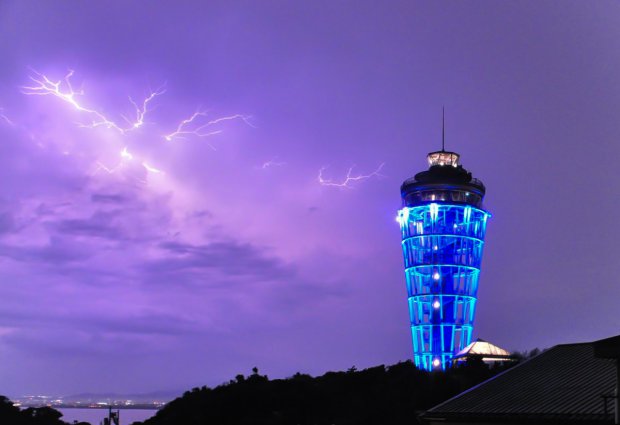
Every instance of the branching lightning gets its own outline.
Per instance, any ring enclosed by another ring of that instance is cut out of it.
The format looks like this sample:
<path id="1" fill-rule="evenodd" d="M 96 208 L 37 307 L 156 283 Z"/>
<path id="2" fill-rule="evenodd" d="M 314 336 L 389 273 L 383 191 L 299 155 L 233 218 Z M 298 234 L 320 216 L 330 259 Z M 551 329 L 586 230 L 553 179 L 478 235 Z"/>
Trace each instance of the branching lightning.
<path id="1" fill-rule="evenodd" d="M 129 96 L 129 100 L 135 108 L 136 115 L 136 119 L 132 122 L 124 117 L 130 126 L 130 127 L 124 131 L 136 130 L 144 125 L 144 120 L 148 105 L 155 97 L 164 94 L 166 90 L 165 90 L 164 86 L 162 86 L 145 98 L 140 106 Z"/>
<path id="2" fill-rule="evenodd" d="M 121 126 L 116 123 L 97 110 L 84 106 L 77 98 L 85 95 L 83 90 L 76 91 L 73 87 L 71 81 L 75 71 L 71 70 L 61 80 L 55 81 L 36 71 L 32 70 L 33 75 L 28 76 L 34 84 L 21 87 L 23 93 L 27 95 L 52 95 L 71 105 L 78 111 L 88 114 L 93 118 L 89 124 L 80 124 L 80 127 L 93 128 L 102 126 L 114 129 L 123 134 L 141 127 L 145 124 L 145 118 L 151 102 L 158 96 L 165 94 L 164 85 L 153 91 L 139 104 L 129 96 L 129 101 L 135 109 L 135 121 L 123 117 L 127 123 L 127 127 Z M 120 153 L 120 160 L 115 166 L 108 166 L 100 161 L 95 162 L 97 166 L 96 173 L 102 170 L 110 174 L 116 173 L 128 162 L 134 160 L 134 156 L 125 146 Z M 150 173 L 164 173 L 160 170 L 143 161 L 141 165 Z M 0 117 L 8 123 L 13 124 L 2 112 L 0 108 Z"/>
<path id="3" fill-rule="evenodd" d="M 130 152 L 126 146 L 119 154 L 120 158 L 119 162 L 115 166 L 111 167 L 107 166 L 98 160 L 97 164 L 97 168 L 94 173 L 96 173 L 102 170 L 109 174 L 113 174 L 120 170 L 124 166 L 130 161 L 134 160 L 134 155 Z M 145 161 L 141 161 L 141 165 L 147 172 L 155 174 L 164 174 L 163 171 L 149 164 Z"/>
<path id="4" fill-rule="evenodd" d="M 225 121 L 233 120 L 237 120 L 238 119 L 243 121 L 244 123 L 253 128 L 257 128 L 250 122 L 251 116 L 244 115 L 240 114 L 234 114 L 234 115 L 222 117 L 218 118 L 207 123 L 207 125 L 212 125 Z"/>
<path id="5" fill-rule="evenodd" d="M 174 132 L 163 136 L 165 140 L 170 141 L 177 139 L 183 139 L 189 136 L 204 138 L 213 136 L 222 133 L 222 130 L 211 128 L 217 124 L 225 121 L 236 120 L 241 120 L 246 124 L 252 127 L 254 127 L 249 120 L 251 117 L 245 115 L 237 114 L 227 116 L 204 122 L 204 118 L 207 117 L 207 113 L 203 111 L 199 111 L 194 113 L 188 118 L 181 121 Z M 215 151 L 215 147 L 209 143 L 208 145 Z M 199 124 L 200 120 L 204 123 Z"/>
<path id="6" fill-rule="evenodd" d="M 319 171 L 318 177 L 317 179 L 319 183 L 324 186 L 331 186 L 343 188 L 350 188 L 353 183 L 364 180 L 368 179 L 374 176 L 382 176 L 380 172 L 386 163 L 381 163 L 376 170 L 369 174 L 365 175 L 357 175 L 353 176 L 352 174 L 355 166 L 350 167 L 344 180 L 340 182 L 336 182 L 331 179 L 326 179 L 323 177 L 323 173 L 327 167 L 322 167 Z"/>
<path id="7" fill-rule="evenodd" d="M 82 126 L 92 128 L 103 126 L 116 129 L 122 133 L 125 130 L 96 110 L 85 107 L 80 104 L 75 96 L 84 96 L 83 90 L 75 91 L 72 86 L 71 81 L 74 71 L 70 70 L 62 80 L 53 81 L 46 76 L 36 71 L 32 70 L 34 76 L 30 74 L 29 79 L 36 84 L 34 86 L 22 86 L 22 93 L 29 95 L 52 95 L 72 105 L 76 110 L 87 113 L 95 117 L 89 125 Z"/>
<path id="8" fill-rule="evenodd" d="M 125 137 L 129 133 L 146 125 L 146 115 L 154 110 L 153 105 L 155 98 L 166 93 L 165 84 L 151 92 L 140 103 L 129 96 L 129 101 L 133 108 L 131 119 L 119 114 L 121 121 L 115 121 L 104 114 L 99 108 L 93 107 L 84 102 L 84 89 L 76 90 L 71 82 L 75 72 L 69 69 L 65 76 L 57 81 L 38 71 L 32 69 L 28 77 L 31 83 L 21 87 L 21 92 L 26 95 L 33 96 L 51 96 L 59 99 L 87 117 L 88 122 L 79 123 L 78 127 L 89 128 L 103 127 L 117 131 Z M 162 136 L 167 142 L 190 137 L 207 138 L 223 132 L 221 124 L 227 121 L 239 120 L 251 127 L 256 128 L 250 121 L 250 116 L 238 114 L 209 119 L 206 111 L 197 111 L 188 118 L 181 120 L 174 132 Z M 130 161 L 140 165 L 149 173 L 165 175 L 164 171 L 147 162 L 142 158 L 129 152 L 128 148 L 124 147 L 119 153 L 120 157 L 117 164 L 110 166 L 101 161 L 96 161 L 96 168 L 95 172 L 104 171 L 109 174 L 113 174 L 123 169 Z M 14 124 L 3 112 L 0 107 L 0 120 L 12 125 Z M 272 161 L 263 164 L 263 169 L 273 166 L 285 164 Z M 216 149 L 209 143 L 210 148 Z"/>
<path id="9" fill-rule="evenodd" d="M 135 108 L 136 117 L 135 121 L 130 121 L 124 117 L 128 124 L 128 127 L 123 127 L 96 110 L 82 105 L 78 100 L 77 96 L 84 96 L 84 90 L 75 91 L 72 85 L 71 80 L 74 74 L 74 70 L 69 70 L 62 80 L 54 81 L 44 75 L 32 69 L 33 74 L 28 77 L 35 85 L 21 87 L 23 93 L 27 95 L 51 95 L 56 97 L 71 105 L 77 110 L 91 115 L 93 118 L 89 124 L 80 124 L 81 127 L 90 128 L 104 127 L 114 129 L 122 133 L 140 128 L 144 123 L 144 119 L 147 112 L 148 104 L 156 97 L 166 92 L 163 86 L 151 93 L 138 105 L 130 96 L 129 100 Z"/>
<path id="10" fill-rule="evenodd" d="M 168 141 L 172 141 L 176 138 L 184 138 L 184 135 L 192 134 L 201 137 L 205 137 L 212 134 L 197 134 L 202 127 L 199 127 L 193 130 L 187 130 L 186 127 L 190 126 L 197 118 L 202 116 L 206 116 L 206 113 L 202 112 L 196 112 L 188 118 L 181 121 L 178 125 L 175 131 L 167 135 L 162 136 Z"/>

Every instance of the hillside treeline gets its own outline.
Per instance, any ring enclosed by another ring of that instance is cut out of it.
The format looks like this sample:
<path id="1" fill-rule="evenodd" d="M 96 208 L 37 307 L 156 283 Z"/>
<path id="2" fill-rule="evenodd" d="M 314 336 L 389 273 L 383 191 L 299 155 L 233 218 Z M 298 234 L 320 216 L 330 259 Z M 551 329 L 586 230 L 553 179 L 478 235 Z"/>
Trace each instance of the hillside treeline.
<path id="1" fill-rule="evenodd" d="M 345 372 L 330 372 L 318 377 L 298 373 L 289 378 L 271 380 L 255 368 L 250 376 L 239 375 L 228 383 L 212 388 L 205 387 L 195 388 L 169 403 L 153 417 L 145 421 L 143 425 L 301 425 L 381 425 L 412 424 L 419 413 L 487 379 L 512 365 L 488 366 L 479 359 L 474 359 L 461 366 L 442 372 L 427 372 L 419 370 L 409 360 L 387 367 L 383 365 L 362 370 L 352 368 Z"/>

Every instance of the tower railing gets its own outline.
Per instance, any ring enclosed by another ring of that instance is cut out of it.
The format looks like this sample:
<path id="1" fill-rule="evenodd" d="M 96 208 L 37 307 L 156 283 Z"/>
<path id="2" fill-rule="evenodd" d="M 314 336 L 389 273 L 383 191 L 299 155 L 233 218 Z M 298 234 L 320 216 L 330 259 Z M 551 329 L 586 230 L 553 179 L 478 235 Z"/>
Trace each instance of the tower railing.
<path id="1" fill-rule="evenodd" d="M 472 205 L 446 202 L 431 202 L 399 210 L 398 220 L 401 226 L 402 242 L 414 351 L 414 361 L 418 367 L 428 370 L 448 367 L 455 353 L 466 347 L 471 341 L 476 307 L 478 283 L 487 221 L 489 213 Z"/>

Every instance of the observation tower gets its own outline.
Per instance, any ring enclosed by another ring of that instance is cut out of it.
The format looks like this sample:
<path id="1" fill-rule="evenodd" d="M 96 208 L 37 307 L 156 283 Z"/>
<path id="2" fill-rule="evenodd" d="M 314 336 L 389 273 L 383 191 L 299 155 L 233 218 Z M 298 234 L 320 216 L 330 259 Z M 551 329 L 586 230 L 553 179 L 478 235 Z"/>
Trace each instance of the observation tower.
<path id="1" fill-rule="evenodd" d="M 487 220 L 490 215 L 482 206 L 485 189 L 484 184 L 459 164 L 459 154 L 442 150 L 428 154 L 429 169 L 416 174 L 413 178 L 405 180 L 401 187 L 402 207 L 397 218 L 401 228 L 403 251 L 415 364 L 419 368 L 426 370 L 444 370 L 452 365 L 452 358 L 471 343 L 477 298 L 477 293 Z"/>

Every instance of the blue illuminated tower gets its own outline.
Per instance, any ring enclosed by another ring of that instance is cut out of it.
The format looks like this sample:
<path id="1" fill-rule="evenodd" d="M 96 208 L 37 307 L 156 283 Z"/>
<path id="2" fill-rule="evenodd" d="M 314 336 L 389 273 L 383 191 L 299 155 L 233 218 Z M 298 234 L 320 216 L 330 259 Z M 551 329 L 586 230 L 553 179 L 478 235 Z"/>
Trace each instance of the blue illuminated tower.
<path id="1" fill-rule="evenodd" d="M 460 165 L 458 154 L 442 150 L 428 154 L 429 169 L 420 173 L 402 183 L 401 192 L 403 206 L 398 215 L 401 231 L 415 363 L 417 367 L 427 370 L 445 369 L 451 365 L 452 357 L 471 342 L 477 297 L 477 293 L 487 220 L 490 215 L 481 207 L 485 191 L 483 183 Z"/>

